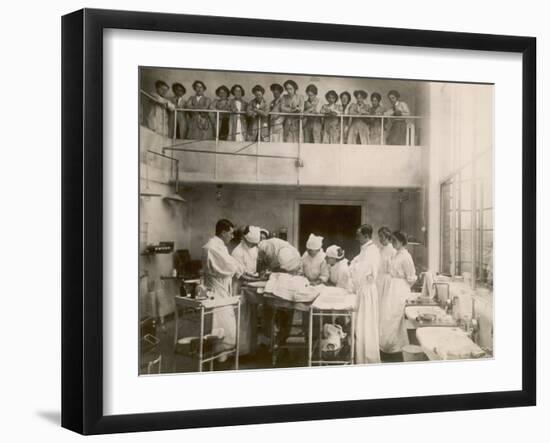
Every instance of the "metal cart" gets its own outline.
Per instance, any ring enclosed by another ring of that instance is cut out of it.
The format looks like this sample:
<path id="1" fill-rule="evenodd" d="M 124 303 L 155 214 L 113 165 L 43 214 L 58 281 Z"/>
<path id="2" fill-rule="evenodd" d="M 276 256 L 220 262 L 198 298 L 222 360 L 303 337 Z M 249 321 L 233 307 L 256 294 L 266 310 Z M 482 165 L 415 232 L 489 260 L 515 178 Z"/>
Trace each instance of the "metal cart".
<path id="1" fill-rule="evenodd" d="M 174 352 L 176 352 L 178 341 L 179 319 L 179 308 L 184 308 L 188 312 L 198 313 L 200 325 L 199 328 L 199 342 L 197 358 L 198 360 L 198 372 L 202 372 L 204 363 L 210 363 L 210 370 L 213 370 L 213 366 L 214 360 L 225 355 L 228 356 L 235 355 L 235 370 L 238 370 L 239 360 L 239 342 L 240 320 L 240 296 L 215 299 L 196 299 L 187 297 L 175 296 L 176 307 L 175 312 Z M 205 320 L 206 316 L 211 315 L 222 310 L 228 309 L 233 309 L 236 313 L 236 343 L 234 348 L 218 352 L 205 353 L 204 339 L 205 337 Z"/>
<path id="2" fill-rule="evenodd" d="M 355 335 L 356 325 L 357 303 L 355 294 L 348 294 L 354 301 L 350 303 L 344 303 L 349 306 L 338 307 L 337 305 L 331 308 L 324 304 L 321 296 L 310 306 L 309 315 L 308 361 L 308 366 L 339 365 L 350 365 L 355 363 Z M 350 329 L 348 337 L 351 339 L 349 345 L 350 347 L 347 359 L 323 359 L 320 341 L 322 335 L 323 321 L 324 317 L 330 317 L 330 322 L 334 324 L 337 317 L 341 317 L 350 319 Z M 315 318 L 319 319 L 319 340 L 318 338 L 316 349 L 313 344 L 313 331 Z M 318 355 L 314 360 L 314 353 Z"/>

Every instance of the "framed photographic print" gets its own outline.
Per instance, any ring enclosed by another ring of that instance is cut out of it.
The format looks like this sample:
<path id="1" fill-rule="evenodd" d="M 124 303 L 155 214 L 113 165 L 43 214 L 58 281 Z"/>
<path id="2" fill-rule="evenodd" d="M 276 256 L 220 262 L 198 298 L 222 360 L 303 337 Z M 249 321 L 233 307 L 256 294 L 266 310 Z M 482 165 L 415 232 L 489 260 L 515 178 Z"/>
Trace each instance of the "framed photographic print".
<path id="1" fill-rule="evenodd" d="M 62 17 L 63 89 L 63 199 L 62 426 L 84 434 L 92 434 L 535 405 L 536 400 L 535 227 L 536 42 L 534 38 L 232 18 L 84 9 Z"/>

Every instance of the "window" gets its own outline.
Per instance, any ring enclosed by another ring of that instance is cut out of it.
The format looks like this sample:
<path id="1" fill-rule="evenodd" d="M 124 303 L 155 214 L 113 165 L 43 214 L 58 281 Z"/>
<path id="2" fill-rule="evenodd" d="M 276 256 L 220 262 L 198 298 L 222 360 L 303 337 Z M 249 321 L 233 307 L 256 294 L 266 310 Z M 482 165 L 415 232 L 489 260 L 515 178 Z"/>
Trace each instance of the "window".
<path id="1" fill-rule="evenodd" d="M 441 249 L 440 271 L 447 274 L 456 275 L 462 275 L 467 272 L 471 274 L 473 284 L 480 286 L 492 286 L 493 224 L 493 194 L 492 165 L 491 151 L 487 151 L 472 162 L 462 168 L 441 184 Z"/>

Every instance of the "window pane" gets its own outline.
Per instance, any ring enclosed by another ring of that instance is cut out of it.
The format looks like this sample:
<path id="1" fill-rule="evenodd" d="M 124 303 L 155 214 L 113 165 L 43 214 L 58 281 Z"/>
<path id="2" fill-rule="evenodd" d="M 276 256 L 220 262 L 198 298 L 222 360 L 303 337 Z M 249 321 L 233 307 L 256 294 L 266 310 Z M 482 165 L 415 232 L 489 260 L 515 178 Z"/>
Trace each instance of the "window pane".
<path id="1" fill-rule="evenodd" d="M 471 234 L 472 234 L 470 230 L 461 230 L 460 247 L 460 261 L 471 261 L 472 253 L 472 241 Z"/>
<path id="2" fill-rule="evenodd" d="M 483 211 L 483 224 L 482 228 L 485 229 L 492 229 L 493 227 L 493 210 L 491 209 L 486 209 L 484 210 Z"/>
<path id="3" fill-rule="evenodd" d="M 461 211 L 460 218 L 460 225 L 461 229 L 470 229 L 472 228 L 471 224 L 472 220 L 472 215 L 471 211 Z"/>
<path id="4" fill-rule="evenodd" d="M 471 209 L 472 205 L 471 200 L 472 187 L 472 183 L 469 179 L 468 181 L 465 181 L 461 182 L 460 187 L 461 191 L 460 192 L 460 203 L 461 209 Z"/>

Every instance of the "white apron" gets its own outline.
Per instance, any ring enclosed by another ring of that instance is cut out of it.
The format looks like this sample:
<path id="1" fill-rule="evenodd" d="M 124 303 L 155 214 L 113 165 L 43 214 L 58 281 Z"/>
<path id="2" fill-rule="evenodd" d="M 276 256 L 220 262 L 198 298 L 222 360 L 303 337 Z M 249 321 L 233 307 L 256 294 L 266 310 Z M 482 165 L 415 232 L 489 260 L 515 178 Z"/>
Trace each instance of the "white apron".
<path id="1" fill-rule="evenodd" d="M 243 274 L 244 270 L 241 264 L 230 255 L 225 244 L 219 237 L 215 236 L 208 241 L 203 247 L 204 283 L 208 290 L 212 292 L 215 299 L 226 298 L 232 296 L 232 281 L 234 277 L 238 277 Z M 219 311 L 213 314 L 212 329 L 223 328 L 224 332 L 224 339 L 217 346 L 214 352 L 218 352 L 233 348 L 236 343 L 236 319 L 234 310 L 227 308 Z"/>
<path id="2" fill-rule="evenodd" d="M 390 272 L 391 278 L 387 292 L 381 299 L 380 308 L 380 349 L 386 353 L 394 353 L 401 352 L 404 345 L 408 344 L 404 315 L 404 309 L 406 301 L 410 296 L 410 285 L 416 281 L 416 277 L 414 265 L 412 258 L 407 250 L 402 247 L 395 255 L 390 264 Z"/>
<path id="3" fill-rule="evenodd" d="M 378 249 L 371 240 L 362 246 L 360 254 L 353 260 L 350 266 L 350 271 L 353 289 L 353 292 L 357 294 L 358 300 L 358 307 L 356 325 L 355 355 L 357 364 L 376 363 L 380 363 L 379 340 L 378 294 L 375 282 L 378 269 L 380 265 L 380 255 Z"/>
<path id="4" fill-rule="evenodd" d="M 257 339 L 257 333 L 256 329 L 257 323 L 257 305 L 248 303 L 245 297 L 241 297 L 241 304 L 240 332 L 239 345 L 239 355 L 247 355 L 256 351 Z M 232 257 L 236 259 L 243 267 L 245 271 L 252 274 L 256 272 L 257 268 L 258 247 L 250 247 L 242 241 L 231 253 Z M 233 292 L 237 296 L 240 292 L 241 281 L 235 278 Z"/>

